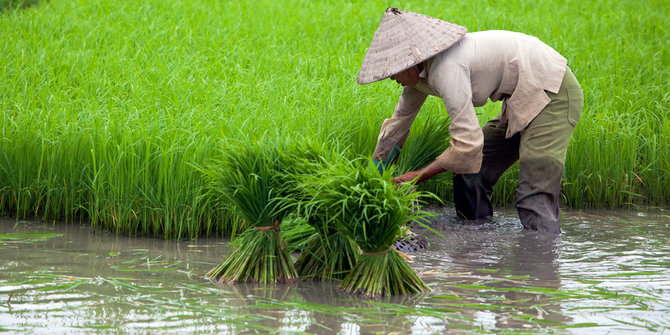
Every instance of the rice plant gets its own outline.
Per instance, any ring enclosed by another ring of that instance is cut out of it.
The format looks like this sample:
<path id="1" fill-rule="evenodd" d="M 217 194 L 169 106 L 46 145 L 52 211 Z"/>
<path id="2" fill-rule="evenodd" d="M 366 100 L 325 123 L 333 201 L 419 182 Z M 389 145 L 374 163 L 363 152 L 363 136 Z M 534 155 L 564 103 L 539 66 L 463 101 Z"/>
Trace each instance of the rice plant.
<path id="1" fill-rule="evenodd" d="M 421 292 L 430 290 L 416 275 L 398 252 L 392 248 L 393 243 L 404 233 L 406 222 L 419 222 L 429 214 L 420 210 L 412 210 L 412 204 L 423 199 L 427 195 L 414 191 L 411 185 L 392 185 L 390 174 L 381 177 L 375 168 L 362 164 L 363 160 L 355 160 L 333 165 L 319 174 L 307 179 L 304 186 L 311 195 L 313 209 L 345 235 L 355 241 L 362 251 L 354 267 L 340 283 L 340 287 L 350 293 L 367 296 L 378 296 Z"/>
<path id="2" fill-rule="evenodd" d="M 290 227 L 291 249 L 301 252 L 295 264 L 299 277 L 306 279 L 321 280 L 342 279 L 354 265 L 360 252 L 354 242 L 339 232 L 322 212 L 313 206 L 312 195 L 305 189 L 303 181 L 319 174 L 330 165 L 347 159 L 336 152 L 308 140 L 304 139 L 300 141 L 294 141 L 287 145 L 281 152 L 284 173 L 280 174 L 281 184 L 281 193 L 285 196 L 281 201 L 282 209 L 295 213 L 297 218 Z"/>
<path id="3" fill-rule="evenodd" d="M 218 157 L 217 147 L 223 142 L 252 143 L 263 137 L 294 139 L 304 136 L 349 158 L 371 155 L 382 121 L 391 115 L 401 88 L 387 81 L 365 86 L 354 85 L 356 74 L 385 4 L 376 2 L 354 3 L 307 2 L 303 0 L 245 2 L 189 1 L 68 1 L 0 0 L 0 213 L 21 218 L 91 222 L 97 227 L 125 234 L 140 234 L 171 238 L 196 238 L 202 235 L 229 235 L 238 220 L 225 209 L 223 197 L 204 197 L 209 183 L 197 168 Z M 565 55 L 585 91 L 586 104 L 568 151 L 562 192 L 564 204 L 571 207 L 667 206 L 670 202 L 670 94 L 666 93 L 670 75 L 667 22 L 670 15 L 665 1 L 640 1 L 565 2 L 548 16 L 542 9 L 550 5 L 546 0 L 530 5 L 525 1 L 509 0 L 501 12 L 485 1 L 450 4 L 408 1 L 406 9 L 465 25 L 469 31 L 504 29 L 533 34 Z M 440 98 L 429 97 L 416 119 L 402 155 L 411 156 L 413 137 L 418 136 L 427 115 L 446 115 Z M 492 196 L 498 206 L 513 203 L 518 169 L 514 168 L 500 178 Z M 452 198 L 448 173 L 422 184 L 419 189 L 435 192 L 446 202 Z M 500 112 L 498 105 L 476 108 L 481 124 Z"/>
<path id="4" fill-rule="evenodd" d="M 295 264 L 296 269 L 300 277 L 304 279 L 321 280 L 340 280 L 344 278 L 355 265 L 360 253 L 358 247 L 353 240 L 335 228 L 333 223 L 322 213 L 314 213 L 310 218 L 309 222 L 317 233 L 310 236 Z"/>
<path id="5" fill-rule="evenodd" d="M 448 118 L 441 119 L 434 116 L 430 116 L 424 120 L 418 121 L 413 126 L 409 136 L 398 158 L 397 165 L 397 173 L 400 174 L 420 169 L 432 162 L 448 147 L 450 138 L 449 131 L 450 122 Z"/>
<path id="6" fill-rule="evenodd" d="M 311 225 L 307 223 L 307 220 L 296 215 L 291 215 L 282 221 L 280 229 L 281 229 L 282 235 L 287 245 L 287 249 L 289 253 L 300 252 L 305 249 L 306 244 L 313 236 L 317 234 L 315 230 Z"/>
<path id="7" fill-rule="evenodd" d="M 213 181 L 214 190 L 228 200 L 232 210 L 243 219 L 246 226 L 245 230 L 231 242 L 231 250 L 221 264 L 210 271 L 207 276 L 223 283 L 242 282 L 270 283 L 277 282 L 292 282 L 298 278 L 286 245 L 280 233 L 280 223 L 287 213 L 280 204 L 282 198 L 280 178 L 282 164 L 280 160 L 280 146 L 270 141 L 260 141 L 252 145 L 232 145 L 224 150 L 221 161 L 211 164 L 209 174 Z"/>

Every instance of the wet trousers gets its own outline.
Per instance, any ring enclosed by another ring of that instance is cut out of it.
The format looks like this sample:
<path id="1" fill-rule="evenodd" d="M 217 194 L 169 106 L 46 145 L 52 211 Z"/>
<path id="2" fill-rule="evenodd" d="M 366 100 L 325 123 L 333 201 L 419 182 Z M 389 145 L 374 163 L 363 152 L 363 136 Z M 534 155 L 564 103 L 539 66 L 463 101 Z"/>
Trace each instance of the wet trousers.
<path id="1" fill-rule="evenodd" d="M 484 137 L 483 160 L 480 172 L 476 174 L 457 174 L 453 176 L 454 199 L 457 215 L 465 219 L 479 219 L 491 216 L 493 212 L 491 197 L 493 187 L 504 172 L 517 161 L 519 162 L 519 177 L 515 195 L 515 203 L 521 223 L 525 228 L 550 233 L 560 234 L 560 218 L 559 195 L 566 154 L 571 135 L 581 115 L 583 104 L 583 92 L 572 71 L 568 67 L 559 91 L 555 94 L 547 92 L 551 101 L 525 129 L 506 139 L 506 127 L 498 127 L 499 117 L 487 122 L 483 128 Z"/>

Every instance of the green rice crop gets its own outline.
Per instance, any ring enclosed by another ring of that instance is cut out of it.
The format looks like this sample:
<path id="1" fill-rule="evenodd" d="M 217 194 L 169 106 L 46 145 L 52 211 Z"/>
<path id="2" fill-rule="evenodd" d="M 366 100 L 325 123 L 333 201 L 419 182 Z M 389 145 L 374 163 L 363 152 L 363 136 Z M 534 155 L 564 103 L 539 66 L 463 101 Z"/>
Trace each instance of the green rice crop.
<path id="1" fill-rule="evenodd" d="M 282 236 L 286 242 L 288 252 L 299 252 L 304 250 L 306 244 L 313 236 L 317 234 L 312 226 L 308 224 L 306 219 L 292 215 L 282 221 L 281 228 Z"/>
<path id="2" fill-rule="evenodd" d="M 336 223 L 332 221 L 328 213 L 321 208 L 318 204 L 311 202 L 312 198 L 308 197 L 304 201 L 307 208 L 303 213 L 315 233 L 305 239 L 304 246 L 300 255 L 295 263 L 296 270 L 301 278 L 317 280 L 343 279 L 356 264 L 360 252 L 356 243 L 347 236 L 338 231 Z"/>
<path id="3" fill-rule="evenodd" d="M 439 119 L 435 117 L 430 117 L 426 120 L 418 121 L 403 147 L 397 162 L 397 174 L 401 174 L 420 169 L 429 164 L 449 146 L 449 141 L 450 137 L 448 128 L 450 124 L 449 118 Z"/>
<path id="4" fill-rule="evenodd" d="M 221 196 L 208 194 L 206 177 L 198 167 L 219 156 L 219 148 L 231 142 L 252 143 L 262 138 L 309 139 L 350 158 L 371 155 L 382 120 L 391 115 L 401 88 L 388 81 L 362 86 L 354 84 L 360 63 L 387 4 L 382 2 L 244 1 L 109 1 L 68 1 L 0 0 L 0 213 L 18 217 L 92 222 L 94 226 L 125 234 L 145 234 L 169 238 L 193 238 L 203 235 L 230 234 L 238 222 Z M 465 25 L 471 31 L 506 29 L 533 34 L 565 55 L 585 91 L 585 108 L 568 153 L 562 192 L 563 205 L 575 207 L 667 206 L 670 202 L 670 134 L 670 54 L 668 50 L 670 9 L 665 0 L 572 1 L 561 2 L 508 0 L 498 1 L 481 0 L 455 3 L 407 1 L 402 8 Z M 411 133 L 420 134 L 419 126 L 446 119 L 440 99 L 428 98 Z M 515 167 L 501 178 L 493 194 L 495 203 L 503 205 L 513 202 L 517 171 Z M 451 201 L 449 173 L 423 187 Z M 497 104 L 477 109 L 482 124 L 500 111 Z"/>
<path id="5" fill-rule="evenodd" d="M 273 142 L 264 141 L 242 146 L 230 146 L 224 150 L 222 161 L 215 161 L 207 172 L 213 182 L 213 191 L 221 194 L 231 206 L 231 211 L 243 219 L 244 225 L 242 234 L 233 239 L 230 250 L 224 261 L 209 272 L 207 276 L 222 283 L 241 282 L 271 283 L 278 282 L 291 282 L 299 278 L 280 232 L 280 224 L 291 207 L 282 205 L 286 195 L 283 191 L 282 177 L 285 173 L 280 151 L 283 147 Z"/>
<path id="6" fill-rule="evenodd" d="M 393 185 L 390 174 L 380 175 L 370 160 L 365 160 L 369 166 L 359 160 L 333 164 L 316 175 L 304 177 L 303 189 L 309 200 L 310 213 L 324 221 L 320 226 L 324 231 L 322 235 L 335 235 L 323 228 L 332 227 L 356 242 L 362 251 L 351 271 L 342 279 L 340 286 L 347 292 L 373 297 L 400 294 L 417 293 L 429 291 L 428 287 L 413 271 L 398 252 L 391 246 L 408 229 L 410 224 L 420 221 L 429 214 L 421 210 L 413 210 L 413 204 L 422 200 L 427 195 L 414 191 L 412 184 Z M 336 240 L 328 237 L 332 243 Z M 312 257 L 319 256 L 315 253 Z"/>
<path id="7" fill-rule="evenodd" d="M 295 223 L 288 227 L 292 228 L 289 232 L 295 246 L 300 246 L 301 253 L 295 263 L 295 267 L 300 277 L 305 279 L 320 280 L 342 279 L 354 267 L 360 252 L 355 242 L 340 232 L 332 221 L 328 212 L 323 211 L 318 204 L 313 201 L 312 181 L 333 165 L 341 164 L 349 160 L 331 151 L 318 147 L 309 142 L 305 144 L 296 146 L 291 150 L 283 150 L 286 173 L 281 177 L 282 191 L 285 197 L 282 204 L 285 210 L 291 211 L 297 216 L 305 220 L 303 224 Z M 300 241 L 295 240 L 300 237 L 304 238 Z"/>
<path id="8" fill-rule="evenodd" d="M 314 223 L 316 230 L 320 232 L 311 236 L 306 242 L 305 247 L 296 261 L 295 266 L 299 276 L 305 279 L 321 280 L 342 279 L 354 268 L 359 256 L 359 250 L 355 242 L 334 228 L 328 229 L 319 229 L 320 226 L 326 228 L 330 225 L 323 222 Z"/>

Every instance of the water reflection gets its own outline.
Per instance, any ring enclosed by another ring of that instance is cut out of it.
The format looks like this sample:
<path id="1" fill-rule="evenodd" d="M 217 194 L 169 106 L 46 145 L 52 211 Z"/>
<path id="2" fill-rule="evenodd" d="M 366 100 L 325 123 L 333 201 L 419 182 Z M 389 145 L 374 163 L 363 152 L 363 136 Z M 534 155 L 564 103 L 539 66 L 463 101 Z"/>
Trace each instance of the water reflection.
<path id="1" fill-rule="evenodd" d="M 534 231 L 524 230 L 516 234 L 507 254 L 501 257 L 499 276 L 507 278 L 519 278 L 524 280 L 500 281 L 500 287 L 513 289 L 526 286 L 534 286 L 560 292 L 561 286 L 561 281 L 559 277 L 559 265 L 557 260 L 559 255 L 561 244 L 560 237 L 538 233 Z M 569 323 L 570 319 L 562 314 L 560 301 L 549 296 L 526 292 L 522 290 L 506 290 L 502 292 L 506 301 L 510 301 L 516 309 L 530 315 L 534 315 L 536 319 L 555 322 L 560 324 Z M 503 319 L 499 318 L 497 328 L 515 328 L 524 327 L 530 320 Z"/>
<path id="2" fill-rule="evenodd" d="M 400 334 L 412 333 L 413 321 L 403 316 L 412 310 L 412 306 L 418 305 L 426 295 L 408 295 L 369 299 L 353 297 L 339 289 L 336 282 L 307 282 L 293 284 L 271 285 L 262 285 L 245 283 L 232 285 L 218 284 L 222 289 L 236 297 L 235 314 L 261 314 L 268 317 L 255 324 L 259 327 L 290 332 L 304 332 L 310 334 L 333 333 L 354 335 L 359 334 L 391 333 L 396 332 Z"/>
<path id="3" fill-rule="evenodd" d="M 464 312 L 471 314 L 475 324 L 485 331 L 507 328 L 515 328 L 522 329 L 536 326 L 540 323 L 568 323 L 572 321 L 562 313 L 560 302 L 543 293 L 561 290 L 558 259 L 562 244 L 560 236 L 543 234 L 523 229 L 513 213 L 498 214 L 491 220 L 474 222 L 456 219 L 455 214 L 442 209 L 441 216 L 431 222 L 432 227 L 444 235 L 444 239 L 433 236 L 430 240 L 430 249 L 425 257 L 418 253 L 416 267 L 424 271 L 437 282 L 436 291 L 462 297 L 470 297 L 451 305 Z"/>
<path id="4" fill-rule="evenodd" d="M 204 274 L 223 259 L 228 242 L 221 239 L 203 239 L 196 241 L 166 241 L 157 239 L 119 236 L 102 232 L 92 232 L 87 225 L 0 222 L 0 234 L 8 234 L 0 242 L 0 330 L 36 333 L 174 333 L 197 332 L 226 334 L 278 332 L 316 334 L 330 333 L 351 334 L 385 333 L 412 334 L 450 333 L 455 331 L 483 333 L 520 332 L 540 333 L 562 331 L 555 327 L 571 326 L 570 333 L 633 331 L 660 333 L 670 328 L 670 217 L 619 213 L 566 213 L 561 237 L 550 237 L 523 230 L 514 211 L 498 213 L 492 221 L 472 224 L 454 220 L 454 213 L 439 209 L 440 216 L 431 223 L 445 238 L 417 229 L 419 233 L 428 237 L 431 247 L 425 252 L 417 253 L 411 265 L 433 290 L 425 296 L 397 296 L 377 300 L 359 299 L 339 291 L 336 283 L 300 282 L 290 285 L 261 286 L 242 283 L 222 288 L 204 278 Z M 34 235 L 15 238 L 24 232 L 39 232 Z"/>
<path id="5" fill-rule="evenodd" d="M 562 304 L 565 312 L 570 315 L 576 323 L 610 324 L 620 330 L 656 333 L 662 333 L 670 328 L 670 301 L 667 296 L 670 291 L 670 216 L 664 211 L 646 212 L 637 211 L 622 213 L 618 211 L 603 211 L 586 213 L 580 212 L 569 213 L 567 231 L 570 237 L 569 244 L 563 250 L 560 261 L 560 274 L 565 290 L 583 293 Z M 585 331 L 573 331 L 578 334 Z"/>

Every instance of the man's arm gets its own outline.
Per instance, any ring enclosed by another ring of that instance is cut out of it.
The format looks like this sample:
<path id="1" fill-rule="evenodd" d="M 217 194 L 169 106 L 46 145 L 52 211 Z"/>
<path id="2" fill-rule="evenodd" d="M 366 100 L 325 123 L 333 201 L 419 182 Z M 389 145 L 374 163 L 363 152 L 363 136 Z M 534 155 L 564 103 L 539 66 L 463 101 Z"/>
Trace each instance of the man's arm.
<path id="1" fill-rule="evenodd" d="M 387 164 L 392 163 L 397 157 L 409 134 L 410 128 L 416 116 L 427 97 L 427 94 L 422 92 L 411 86 L 405 86 L 396 106 L 392 117 L 385 120 L 382 125 L 375 150 L 372 156 L 373 160 Z"/>
<path id="2" fill-rule="evenodd" d="M 431 78 L 432 85 L 442 99 L 451 122 L 449 128 L 451 138 L 449 147 L 440 155 L 436 159 L 436 163 L 446 170 L 451 172 L 463 174 L 478 173 L 480 169 L 483 156 L 483 133 L 478 121 L 472 99 L 472 85 L 470 77 L 470 69 L 464 64 L 437 63 L 433 71 L 438 73 Z"/>
<path id="3" fill-rule="evenodd" d="M 415 180 L 419 183 L 445 171 L 451 171 L 457 173 L 477 173 L 481 169 L 483 142 L 483 135 L 472 102 L 472 93 L 468 66 L 461 64 L 434 63 L 429 80 L 430 86 L 442 99 L 451 122 L 449 128 L 451 137 L 450 146 L 429 165 L 419 170 L 409 172 L 393 179 L 399 183 Z"/>
<path id="4" fill-rule="evenodd" d="M 418 184 L 426 180 L 431 178 L 436 175 L 448 171 L 443 168 L 435 161 L 423 168 L 419 170 L 409 172 L 397 177 L 396 177 L 391 180 L 395 183 L 404 183 L 414 181 Z"/>

